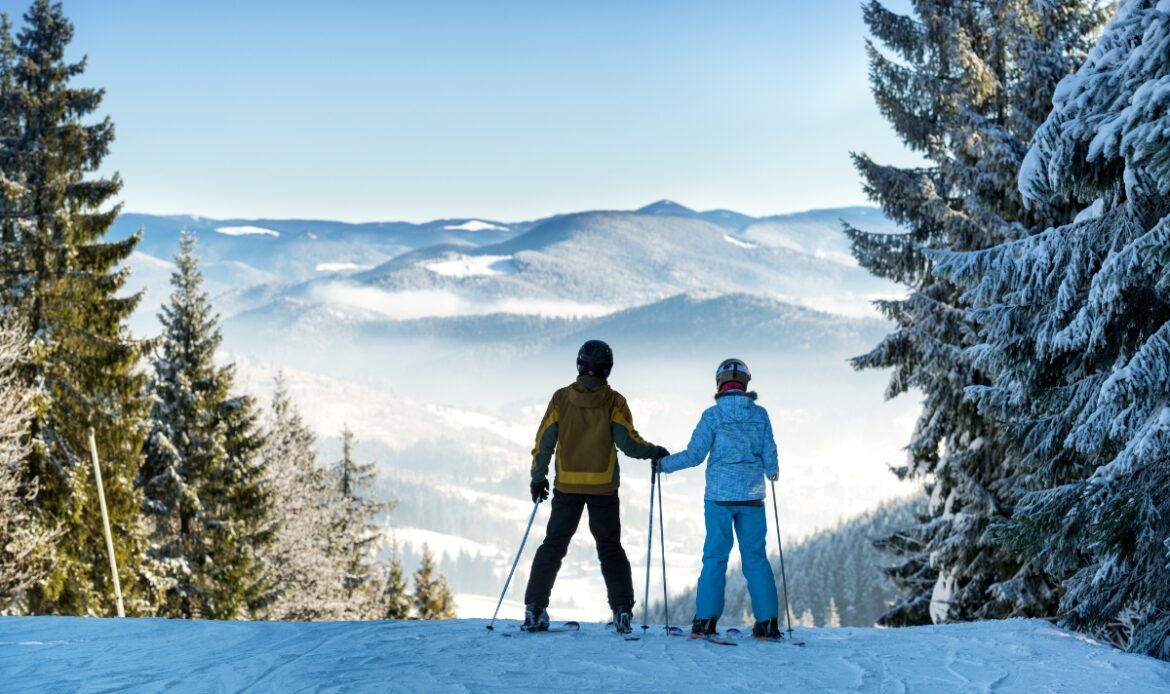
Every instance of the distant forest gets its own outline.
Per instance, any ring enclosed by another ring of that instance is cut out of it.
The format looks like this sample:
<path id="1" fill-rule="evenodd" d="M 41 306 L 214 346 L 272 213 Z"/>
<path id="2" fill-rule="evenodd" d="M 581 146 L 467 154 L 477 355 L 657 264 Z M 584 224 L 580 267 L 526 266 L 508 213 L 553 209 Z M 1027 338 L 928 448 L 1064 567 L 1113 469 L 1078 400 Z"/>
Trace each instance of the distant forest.
<path id="1" fill-rule="evenodd" d="M 784 562 L 787 575 L 793 624 L 805 626 L 873 626 L 895 601 L 898 591 L 883 569 L 896 562 L 892 556 L 876 548 L 874 542 L 890 535 L 913 520 L 925 510 L 925 500 L 917 499 L 885 502 L 876 509 L 817 533 L 785 550 Z M 725 610 L 719 624 L 733 625 L 750 624 L 754 621 L 745 580 L 738 564 L 729 567 Z M 670 624 L 690 624 L 695 604 L 695 586 L 691 585 L 685 591 L 671 596 L 669 606 Z M 783 591 L 779 558 L 774 535 L 769 535 L 769 547 L 783 610 Z M 651 604 L 651 621 L 661 624 L 667 616 L 660 600 Z"/>

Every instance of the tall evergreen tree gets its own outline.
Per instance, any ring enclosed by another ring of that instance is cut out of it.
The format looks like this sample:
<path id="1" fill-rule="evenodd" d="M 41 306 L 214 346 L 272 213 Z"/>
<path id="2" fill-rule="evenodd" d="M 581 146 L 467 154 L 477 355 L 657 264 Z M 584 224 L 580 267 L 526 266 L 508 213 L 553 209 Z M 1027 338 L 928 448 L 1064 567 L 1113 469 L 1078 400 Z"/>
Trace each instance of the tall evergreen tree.
<path id="1" fill-rule="evenodd" d="M 20 377 L 20 370 L 26 357 L 27 346 L 24 330 L 0 323 L 0 615 L 27 612 L 27 591 L 46 575 L 46 565 L 41 559 L 50 552 L 52 543 L 59 537 L 60 532 L 39 527 L 28 507 L 27 497 L 35 494 L 35 489 L 22 490 L 22 472 L 28 447 L 27 431 L 31 414 L 28 409 L 30 392 Z"/>
<path id="2" fill-rule="evenodd" d="M 373 491 L 377 466 L 373 463 L 358 463 L 353 455 L 356 442 L 353 432 L 346 426 L 342 432 L 342 456 L 330 471 L 334 500 L 333 534 L 337 559 L 343 571 L 343 597 L 349 617 L 358 619 L 377 618 L 381 611 L 377 606 L 380 598 L 374 560 L 375 551 L 383 536 L 381 528 L 376 521 L 377 516 L 390 510 L 393 504 L 376 499 Z"/>
<path id="3" fill-rule="evenodd" d="M 94 177 L 115 135 L 110 119 L 89 122 L 102 102 L 103 90 L 70 86 L 85 70 L 85 61 L 67 62 L 64 54 L 74 32 L 59 3 L 36 0 L 24 16 L 25 24 L 12 44 L 6 34 L 0 38 L 0 182 L 3 194 L 0 221 L 4 299 L 22 318 L 32 350 L 22 379 L 35 390 L 24 489 L 35 491 L 30 507 L 40 526 L 64 531 L 48 564 L 49 575 L 30 592 L 28 608 L 35 613 L 108 615 L 114 610 L 112 585 L 87 444 L 87 428 L 95 428 L 119 570 L 130 610 L 140 610 L 135 582 L 145 541 L 139 520 L 141 498 L 133 483 L 140 464 L 148 402 L 143 396 L 144 376 L 136 370 L 142 347 L 128 336 L 127 321 L 141 295 L 119 296 L 128 272 L 122 264 L 138 242 L 137 236 L 118 242 L 100 242 L 121 208 L 109 203 L 122 186 L 119 177 Z"/>
<path id="4" fill-rule="evenodd" d="M 225 619 L 254 616 L 269 596 L 268 578 L 256 556 L 271 539 L 270 499 L 258 453 L 263 443 L 250 397 L 233 395 L 233 368 L 214 364 L 215 351 L 221 343 L 218 321 L 203 286 L 195 254 L 195 237 L 184 231 L 171 282 L 174 290 L 160 317 L 164 331 L 152 363 L 154 373 L 149 387 L 153 397 L 152 426 L 139 481 L 145 493 L 143 509 L 153 522 L 150 555 L 155 561 L 154 584 L 163 594 L 160 615 Z"/>
<path id="5" fill-rule="evenodd" d="M 0 304 L 4 313 L 10 313 L 20 297 L 18 282 L 21 276 L 23 250 L 18 241 L 19 226 L 16 222 L 21 196 L 25 190 L 22 184 L 21 159 L 17 144 L 21 137 L 19 111 L 19 96 L 15 86 L 16 45 L 12 33 L 11 21 L 6 13 L 0 13 Z"/>
<path id="6" fill-rule="evenodd" d="M 412 601 L 415 614 L 418 618 L 424 620 L 451 619 L 455 617 L 454 600 L 444 575 L 438 573 L 434 561 L 434 557 L 428 546 L 424 543 L 420 565 L 414 576 L 415 588 Z"/>
<path id="7" fill-rule="evenodd" d="M 1014 424 L 1019 457 L 1027 464 L 1027 490 L 1002 535 L 1063 581 L 1064 592 L 1059 609 L 1065 624 L 1106 637 L 1133 650 L 1170 660 L 1170 388 L 1170 89 L 1170 8 L 1165 0 L 1125 0 L 1084 65 L 1057 88 L 1052 112 L 1035 137 L 1018 182 L 1029 203 L 1044 206 L 1050 199 L 1071 196 L 1087 207 L 1072 223 L 978 253 L 954 253 L 939 257 L 939 271 L 965 288 L 984 341 L 977 351 L 981 366 L 996 377 L 991 385 L 972 390 L 982 408 Z"/>
<path id="8" fill-rule="evenodd" d="M 1058 81 L 1080 63 L 1103 16 L 1094 0 L 1039 4 L 1030 0 L 915 0 L 913 17 L 894 14 L 875 0 L 864 6 L 865 22 L 888 53 L 869 43 L 870 79 L 876 103 L 907 147 L 923 156 L 927 165 L 911 169 L 880 165 L 861 154 L 853 156 L 867 192 L 908 233 L 888 236 L 847 228 L 858 263 L 874 274 L 906 285 L 906 299 L 878 303 L 881 310 L 896 324 L 896 330 L 870 353 L 854 359 L 855 368 L 893 368 L 887 398 L 915 389 L 923 392 L 923 409 L 908 448 L 908 464 L 897 470 L 900 477 L 924 480 L 932 502 L 925 522 L 902 532 L 901 550 L 911 551 L 893 572 L 907 592 L 884 619 L 888 625 L 924 622 L 932 601 L 946 620 L 1049 613 L 1054 599 L 1051 582 L 1039 566 L 1002 547 L 987 530 L 1011 514 L 1016 474 L 1006 448 L 1007 434 L 964 395 L 966 386 L 988 382 L 965 350 L 976 343 L 977 327 L 965 312 L 959 289 L 933 271 L 932 250 L 979 250 L 1071 218 L 1074 210 L 1064 198 L 1052 197 L 1043 205 L 1025 206 L 1013 183 L 1031 137 L 1048 110 L 1049 99 Z"/>
<path id="9" fill-rule="evenodd" d="M 285 620 L 316 620 L 342 617 L 346 611 L 343 599 L 344 567 L 331 553 L 332 539 L 331 491 L 323 468 L 317 464 L 314 436 L 297 411 L 283 376 L 278 376 L 272 403 L 266 422 L 265 444 L 262 451 L 266 481 L 273 494 L 274 541 L 263 556 L 272 574 L 277 597 L 266 613 L 268 617 Z"/>

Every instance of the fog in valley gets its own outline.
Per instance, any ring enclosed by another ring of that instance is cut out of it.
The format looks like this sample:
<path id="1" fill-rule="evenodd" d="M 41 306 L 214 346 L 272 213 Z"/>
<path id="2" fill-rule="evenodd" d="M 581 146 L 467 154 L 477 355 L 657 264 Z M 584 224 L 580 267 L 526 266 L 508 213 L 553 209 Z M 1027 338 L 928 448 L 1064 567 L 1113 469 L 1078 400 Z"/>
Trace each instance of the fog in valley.
<path id="1" fill-rule="evenodd" d="M 341 427 L 348 426 L 358 437 L 357 457 L 378 462 L 380 492 L 397 503 L 386 519 L 386 552 L 396 544 L 410 570 L 427 543 L 452 582 L 461 616 L 490 615 L 532 508 L 527 489 L 534 436 L 552 391 L 574 380 L 576 348 L 586 339 L 604 339 L 616 353 L 610 384 L 628 398 L 639 433 L 673 451 L 684 448 L 700 413 L 712 404 L 714 367 L 728 356 L 744 359 L 754 372 L 751 386 L 772 416 L 781 458 L 779 509 L 786 544 L 915 490 L 887 470 L 901 462 L 917 407 L 913 397 L 883 401 L 888 374 L 853 371 L 847 359 L 870 350 L 889 330 L 870 302 L 897 295 L 895 288 L 869 276 L 852 262 L 840 222 L 893 232 L 877 210 L 857 207 L 758 220 L 733 213 L 698 213 L 666 201 L 635 212 L 585 213 L 519 224 L 453 219 L 426 225 L 352 225 L 324 222 L 229 221 L 125 215 L 114 232 L 143 231 L 143 242 L 134 256 L 132 288 L 148 290 L 132 326 L 144 337 L 157 331 L 156 309 L 167 296 L 170 263 L 181 228 L 196 232 L 208 290 L 222 318 L 224 357 L 237 363 L 237 387 L 266 401 L 280 372 L 307 422 L 317 432 L 322 463 L 338 457 Z M 663 479 L 668 581 L 673 592 L 689 586 L 698 574 L 703 536 L 703 469 L 697 467 Z M 604 617 L 607 604 L 591 538 L 583 521 L 553 592 L 553 618 Z M 649 463 L 621 457 L 624 543 L 638 578 L 644 570 L 649 493 Z M 539 543 L 549 509 L 541 508 L 508 598 L 520 603 L 531 555 Z M 657 567 L 652 591 L 661 593 Z"/>

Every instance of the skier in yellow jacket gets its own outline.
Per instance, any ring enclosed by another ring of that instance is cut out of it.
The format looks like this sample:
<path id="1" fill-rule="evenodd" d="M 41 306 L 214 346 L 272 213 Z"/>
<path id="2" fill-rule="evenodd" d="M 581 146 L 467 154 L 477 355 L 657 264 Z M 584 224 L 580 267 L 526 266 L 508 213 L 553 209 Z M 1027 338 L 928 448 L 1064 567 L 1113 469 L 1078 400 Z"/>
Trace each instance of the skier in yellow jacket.
<path id="1" fill-rule="evenodd" d="M 534 501 L 548 498 L 549 486 L 547 476 L 554 449 L 556 460 L 552 508 L 545 539 L 534 557 L 525 596 L 525 630 L 548 629 L 547 607 L 556 576 L 586 506 L 589 510 L 589 528 L 594 537 L 615 625 L 619 633 L 629 633 L 634 597 L 630 564 L 620 540 L 618 447 L 630 458 L 656 459 L 669 455 L 665 449 L 643 440 L 634 427 L 626 399 L 606 383 L 613 364 L 612 349 L 600 340 L 589 340 L 580 348 L 577 359 L 578 377 L 575 382 L 554 392 L 537 434 L 532 463 L 530 492 Z"/>

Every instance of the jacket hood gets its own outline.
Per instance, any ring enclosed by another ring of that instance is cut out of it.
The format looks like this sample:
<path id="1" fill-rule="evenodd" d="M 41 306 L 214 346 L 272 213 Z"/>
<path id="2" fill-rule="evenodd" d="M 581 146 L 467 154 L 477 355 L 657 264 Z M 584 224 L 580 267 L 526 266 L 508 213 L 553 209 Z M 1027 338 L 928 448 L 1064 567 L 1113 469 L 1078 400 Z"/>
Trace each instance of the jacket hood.
<path id="1" fill-rule="evenodd" d="M 753 410 L 757 409 L 754 403 L 756 395 L 754 392 L 746 393 L 742 391 L 726 391 L 716 397 L 716 408 L 721 412 L 723 417 L 736 421 L 750 421 L 754 416 Z"/>
<path id="2" fill-rule="evenodd" d="M 581 377 L 570 386 L 569 399 L 574 406 L 585 409 L 591 409 L 609 407 L 611 403 L 611 389 L 605 380 L 597 379 L 590 379 L 586 377 Z M 590 389 L 588 385 L 595 385 Z"/>

